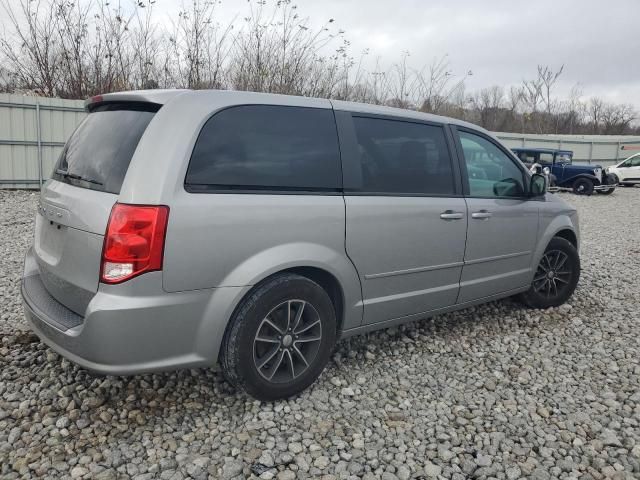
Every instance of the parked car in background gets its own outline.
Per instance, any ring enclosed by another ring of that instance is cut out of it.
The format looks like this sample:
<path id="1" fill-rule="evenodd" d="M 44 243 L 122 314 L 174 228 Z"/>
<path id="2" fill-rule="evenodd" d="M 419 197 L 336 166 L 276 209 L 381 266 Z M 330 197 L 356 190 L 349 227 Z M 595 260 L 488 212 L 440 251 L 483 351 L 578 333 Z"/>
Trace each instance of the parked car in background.
<path id="1" fill-rule="evenodd" d="M 115 375 L 220 364 L 228 381 L 263 401 L 291 396 L 309 386 L 323 370 L 338 339 L 515 295 L 531 308 L 560 306 L 572 295 L 580 277 L 579 234 L 577 210 L 557 196 L 546 194 L 546 177 L 530 173 L 490 132 L 462 121 L 400 109 L 304 97 L 225 91 L 160 90 L 116 93 L 95 97 L 87 104 L 88 114 L 66 144 L 51 179 L 42 187 L 33 244 L 26 254 L 22 287 L 26 316 L 37 335 L 55 350 L 88 369 Z"/>
<path id="2" fill-rule="evenodd" d="M 618 184 L 622 186 L 633 186 L 640 183 L 640 153 L 637 153 L 626 159 L 614 166 L 609 167 L 604 170 L 609 174 L 616 177 Z"/>
<path id="3" fill-rule="evenodd" d="M 536 163 L 544 167 L 549 167 L 556 187 L 569 188 L 575 193 L 581 195 L 590 195 L 594 192 L 606 195 L 613 193 L 616 186 L 616 178 L 605 173 L 603 167 L 599 165 L 573 164 L 573 152 L 568 150 L 537 148 L 512 148 L 512 150 L 524 164 L 530 166 Z"/>

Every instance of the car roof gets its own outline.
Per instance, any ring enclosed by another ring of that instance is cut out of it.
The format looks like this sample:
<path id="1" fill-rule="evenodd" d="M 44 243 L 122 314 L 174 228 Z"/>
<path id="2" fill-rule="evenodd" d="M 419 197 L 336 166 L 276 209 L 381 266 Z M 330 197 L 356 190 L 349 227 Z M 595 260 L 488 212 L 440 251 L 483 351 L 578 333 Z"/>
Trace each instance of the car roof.
<path id="1" fill-rule="evenodd" d="M 328 108 L 332 106 L 334 110 L 370 114 L 374 114 L 409 119 L 413 118 L 418 120 L 452 124 L 482 132 L 495 138 L 493 134 L 475 124 L 448 117 L 406 109 L 377 105 L 337 100 L 268 93 L 222 90 L 157 89 L 109 93 L 89 98 L 85 102 L 85 108 L 89 108 L 96 103 L 121 101 L 142 102 L 149 102 L 163 105 L 181 95 L 199 97 L 204 103 L 208 99 L 227 97 L 230 103 L 244 104 L 257 103 L 277 104 Z"/>
<path id="2" fill-rule="evenodd" d="M 514 147 L 510 149 L 513 151 L 524 152 L 528 152 L 551 153 L 568 153 L 573 154 L 573 151 L 569 150 L 552 149 L 546 148 L 534 148 L 518 147 Z"/>
<path id="3" fill-rule="evenodd" d="M 393 116 L 407 118 L 414 118 L 418 120 L 429 121 L 440 123 L 447 123 L 470 128 L 484 132 L 493 136 L 494 135 L 477 125 L 457 119 L 418 111 L 386 106 L 338 100 L 331 100 L 334 109 L 338 111 L 346 111 L 358 113 L 382 115 Z"/>

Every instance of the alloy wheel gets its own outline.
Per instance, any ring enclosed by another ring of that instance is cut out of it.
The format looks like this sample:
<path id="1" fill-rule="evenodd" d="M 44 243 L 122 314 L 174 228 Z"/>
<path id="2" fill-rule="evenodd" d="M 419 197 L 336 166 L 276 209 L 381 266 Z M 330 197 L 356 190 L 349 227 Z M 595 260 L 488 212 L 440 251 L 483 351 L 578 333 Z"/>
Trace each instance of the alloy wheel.
<path id="1" fill-rule="evenodd" d="M 564 292 L 571 280 L 572 273 L 568 255 L 560 250 L 552 250 L 545 253 L 538 266 L 533 282 L 533 287 L 536 292 L 548 298 L 554 297 Z"/>
<path id="2" fill-rule="evenodd" d="M 318 312 L 308 301 L 291 299 L 283 302 L 276 306 L 263 318 L 258 327 L 253 344 L 253 353 L 254 365 L 259 374 L 266 380 L 272 383 L 287 383 L 299 377 L 312 365 L 318 353 L 322 337 L 322 323 Z"/>

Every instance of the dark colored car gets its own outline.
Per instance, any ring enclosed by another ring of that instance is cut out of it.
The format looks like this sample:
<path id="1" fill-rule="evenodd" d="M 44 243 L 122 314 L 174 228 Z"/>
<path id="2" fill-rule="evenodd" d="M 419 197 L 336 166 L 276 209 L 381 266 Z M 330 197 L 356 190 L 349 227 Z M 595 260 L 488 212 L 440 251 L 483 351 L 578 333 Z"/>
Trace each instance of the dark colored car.
<path id="1" fill-rule="evenodd" d="M 569 150 L 538 148 L 511 148 L 517 157 L 530 168 L 534 164 L 538 164 L 542 167 L 549 167 L 552 177 L 551 182 L 552 186 L 571 189 L 574 193 L 581 195 L 590 195 L 594 192 L 606 195 L 613 193 L 617 182 L 615 177 L 606 173 L 601 165 L 572 164 L 573 152 Z"/>

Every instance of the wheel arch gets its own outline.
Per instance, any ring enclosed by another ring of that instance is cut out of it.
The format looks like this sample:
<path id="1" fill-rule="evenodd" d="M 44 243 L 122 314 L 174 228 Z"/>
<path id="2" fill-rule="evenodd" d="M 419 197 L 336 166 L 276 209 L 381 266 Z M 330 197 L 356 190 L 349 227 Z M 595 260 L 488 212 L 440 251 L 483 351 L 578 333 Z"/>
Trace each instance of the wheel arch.
<path id="1" fill-rule="evenodd" d="M 308 266 L 300 266 L 286 269 L 276 273 L 271 276 L 281 273 L 293 273 L 307 278 L 313 281 L 322 287 L 331 299 L 336 314 L 337 328 L 337 339 L 339 337 L 344 325 L 344 290 L 340 282 L 335 275 L 324 269 L 318 267 Z"/>
<path id="2" fill-rule="evenodd" d="M 565 229 L 560 230 L 554 234 L 551 238 L 558 237 L 563 238 L 570 242 L 577 250 L 578 246 L 578 241 L 577 236 L 573 230 L 568 228 L 563 228 Z"/>
<path id="3" fill-rule="evenodd" d="M 327 270 L 316 266 L 300 265 L 281 269 L 270 273 L 262 278 L 253 285 L 245 287 L 236 297 L 231 303 L 230 307 L 226 314 L 221 319 L 217 319 L 219 334 L 214 336 L 215 340 L 215 351 L 211 358 L 218 359 L 220 354 L 220 348 L 223 339 L 231 325 L 231 321 L 236 313 L 242 306 L 244 300 L 263 284 L 273 278 L 281 274 L 286 273 L 295 274 L 304 277 L 313 281 L 323 288 L 329 297 L 333 305 L 336 312 L 336 339 L 339 339 L 345 320 L 346 311 L 345 306 L 345 296 L 343 288 L 336 276 Z M 203 337 L 207 337 L 206 328 L 203 332 Z"/>
<path id="4" fill-rule="evenodd" d="M 362 293 L 359 276 L 355 268 L 346 255 L 327 246 L 308 243 L 289 243 L 267 249 L 247 258 L 228 274 L 222 283 L 224 286 L 212 289 L 211 299 L 203 314 L 199 335 L 201 348 L 210 356 L 217 358 L 223 335 L 235 313 L 246 297 L 260 284 L 276 275 L 283 273 L 294 273 L 310 279 L 317 283 L 326 291 L 335 307 L 339 335 L 341 330 L 358 327 L 362 322 Z M 230 294 L 224 295 L 225 290 L 234 290 L 233 298 L 229 298 Z M 217 297 L 225 297 L 224 304 Z"/>

